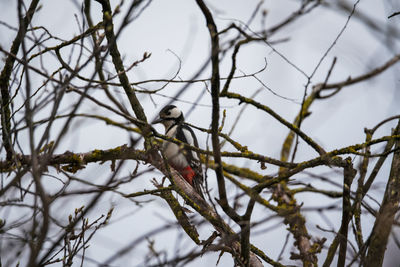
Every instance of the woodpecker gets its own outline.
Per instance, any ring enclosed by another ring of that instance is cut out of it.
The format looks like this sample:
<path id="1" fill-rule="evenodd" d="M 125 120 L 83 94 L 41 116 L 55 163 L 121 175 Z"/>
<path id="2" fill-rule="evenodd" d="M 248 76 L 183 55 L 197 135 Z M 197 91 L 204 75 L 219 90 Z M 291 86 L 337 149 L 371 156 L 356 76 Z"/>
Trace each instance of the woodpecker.
<path id="1" fill-rule="evenodd" d="M 169 141 L 165 141 L 162 148 L 163 152 L 171 166 L 180 173 L 183 178 L 189 183 L 200 196 L 204 199 L 202 191 L 203 177 L 199 153 L 188 148 L 183 148 L 178 144 Z M 171 138 L 175 138 L 185 143 L 198 148 L 198 142 L 193 130 L 184 122 L 183 112 L 173 105 L 166 105 L 159 113 L 159 117 L 152 124 L 162 123 L 165 128 L 165 135 Z"/>

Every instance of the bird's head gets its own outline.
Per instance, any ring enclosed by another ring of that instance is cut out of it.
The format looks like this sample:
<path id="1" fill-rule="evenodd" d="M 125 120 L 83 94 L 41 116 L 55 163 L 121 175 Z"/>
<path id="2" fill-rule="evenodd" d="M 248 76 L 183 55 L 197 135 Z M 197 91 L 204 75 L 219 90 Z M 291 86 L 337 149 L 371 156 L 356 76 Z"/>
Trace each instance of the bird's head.
<path id="1" fill-rule="evenodd" d="M 167 128 L 174 124 L 183 122 L 184 120 L 183 114 L 182 111 L 175 106 L 173 105 L 166 105 L 159 113 L 159 117 L 152 122 L 152 124 L 155 124 L 160 123 L 164 125 L 166 129 Z"/>

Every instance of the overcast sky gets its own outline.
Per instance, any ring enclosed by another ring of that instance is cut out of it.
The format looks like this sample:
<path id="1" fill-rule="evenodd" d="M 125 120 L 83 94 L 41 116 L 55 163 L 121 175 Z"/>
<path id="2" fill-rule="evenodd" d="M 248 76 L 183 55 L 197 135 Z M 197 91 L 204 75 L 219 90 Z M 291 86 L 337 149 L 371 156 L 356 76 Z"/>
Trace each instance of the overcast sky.
<path id="1" fill-rule="evenodd" d="M 257 72 L 267 64 L 266 70 L 256 75 L 270 90 L 263 88 L 262 84 L 254 78 L 235 80 L 230 89 L 248 96 L 262 88 L 256 99 L 276 111 L 287 120 L 292 121 L 299 110 L 307 79 L 301 72 L 310 75 L 346 23 L 349 13 L 337 12 L 325 7 L 319 7 L 311 13 L 273 36 L 271 41 L 291 38 L 273 47 L 282 55 L 276 53 L 264 43 L 253 44 L 243 47 L 238 57 L 238 74 Z M 204 19 L 195 2 L 187 0 L 154 0 L 137 19 L 124 30 L 118 40 L 119 49 L 127 65 L 141 58 L 146 51 L 152 54 L 150 58 L 128 73 L 131 82 L 147 79 L 172 78 L 181 63 L 178 78 L 190 79 L 208 57 L 210 48 L 209 36 Z M 302 125 L 303 130 L 312 137 L 328 151 L 364 141 L 364 127 L 371 128 L 383 119 L 399 113 L 400 94 L 399 65 L 367 83 L 349 87 L 329 100 L 316 102 L 311 108 L 312 114 Z M 382 64 L 399 51 L 397 42 L 388 50 L 385 34 L 367 29 L 355 15 L 350 21 L 334 47 L 325 58 L 312 80 L 312 85 L 323 81 L 334 57 L 337 57 L 337 63 L 329 81 L 341 81 L 350 76 L 357 76 Z M 86 255 L 101 260 L 106 259 L 119 248 L 145 233 L 174 220 L 164 201 L 156 200 L 145 209 L 138 209 L 129 201 L 113 196 L 101 198 L 105 212 L 111 206 L 116 206 L 115 214 L 109 227 L 98 233 Z M 243 115 L 232 136 L 255 151 L 278 159 L 283 139 L 289 131 L 274 119 L 249 107 Z M 79 1 L 53 0 L 41 0 L 42 9 L 34 16 L 33 25 L 44 26 L 55 36 L 67 40 L 78 34 L 82 20 Z M 76 124 L 77 130 L 71 129 L 70 135 L 58 149 L 59 153 L 69 150 L 76 152 L 86 152 L 93 149 L 106 149 L 128 143 L 129 139 L 125 132 L 105 126 L 103 122 L 91 122 L 84 126 Z M 247 22 L 259 1 L 220 0 L 207 2 L 213 10 L 218 28 L 222 29 L 233 23 Z M 251 240 L 274 259 L 278 256 L 285 239 L 284 226 L 279 218 L 256 228 Z M 157 113 L 184 84 L 170 84 L 151 99 L 147 94 L 138 95 L 149 119 L 153 118 Z M 387 17 L 399 8 L 399 3 L 392 1 L 361 0 L 356 8 L 379 22 L 388 21 Z M 267 28 L 278 23 L 298 8 L 300 1 L 264 1 L 262 8 L 268 12 L 265 24 Z M 188 121 L 201 127 L 208 128 L 211 121 L 211 96 L 207 91 L 198 103 L 196 109 L 187 117 Z M 170 231 L 159 236 L 156 242 L 156 249 L 165 248 L 172 256 L 181 237 L 186 247 L 192 247 L 192 241 L 179 235 L 179 231 Z M 190 87 L 175 103 L 186 114 L 206 86 L 201 82 Z M 137 249 L 116 261 L 113 266 L 142 266 L 147 242 L 142 242 Z M 16 0 L 0 0 L 1 13 L 0 20 L 17 28 Z M 221 100 L 221 106 L 227 110 L 226 131 L 230 129 L 241 109 L 237 101 Z M 89 166 L 81 175 L 93 179 L 109 171 L 109 164 L 99 166 Z M 0 45 L 8 50 L 15 34 L 4 25 L 0 25 Z M 260 170 L 258 164 L 231 158 L 229 162 L 252 168 L 264 174 L 276 173 L 276 168 L 270 167 L 266 170 Z M 208 254 L 189 266 L 214 266 L 218 258 L 218 254 Z M 311 230 L 316 230 L 316 224 L 329 227 L 317 214 L 307 213 L 306 218 Z M 314 207 L 323 204 L 325 199 L 315 200 L 305 194 L 299 196 L 299 203 L 304 202 L 306 207 Z M 295 161 L 307 160 L 314 154 L 306 145 L 301 145 Z M 134 185 L 152 190 L 150 178 L 161 176 L 156 172 L 151 176 L 143 177 Z M 221 66 L 221 76 L 226 77 L 229 73 L 231 61 L 230 54 L 223 59 Z M 93 1 L 92 13 L 95 23 L 101 20 L 101 6 Z M 250 26 L 253 31 L 261 30 L 261 16 L 257 15 Z M 219 266 L 232 266 L 232 257 L 224 255 Z M 266 218 L 265 210 L 260 208 L 254 216 L 255 221 Z M 388 135 L 393 124 L 387 124 L 376 135 Z M 206 148 L 207 136 L 197 132 L 201 147 Z M 208 237 L 212 229 L 204 226 L 201 233 L 202 237 Z M 46 63 L 50 70 L 58 67 L 53 59 Z M 77 198 L 67 204 L 74 209 L 81 200 Z M 157 89 L 161 84 L 145 84 L 146 89 Z M 399 16 L 389 21 L 388 25 L 399 25 Z M 215 178 L 210 171 L 209 182 L 215 189 Z M 125 11 L 116 18 L 116 29 L 120 26 L 119 22 Z M 256 235 L 270 226 L 274 228 L 265 234 Z M 209 69 L 199 78 L 208 78 L 211 74 Z M 126 171 L 132 170 L 134 163 L 126 163 Z M 114 89 L 123 98 L 123 89 Z M 290 249 L 286 250 L 284 258 L 288 260 Z M 388 165 L 382 175 L 382 180 L 388 172 Z M 365 228 L 371 227 L 366 219 Z M 113 9 L 118 1 L 112 1 Z M 352 5 L 357 1 L 347 1 Z"/>

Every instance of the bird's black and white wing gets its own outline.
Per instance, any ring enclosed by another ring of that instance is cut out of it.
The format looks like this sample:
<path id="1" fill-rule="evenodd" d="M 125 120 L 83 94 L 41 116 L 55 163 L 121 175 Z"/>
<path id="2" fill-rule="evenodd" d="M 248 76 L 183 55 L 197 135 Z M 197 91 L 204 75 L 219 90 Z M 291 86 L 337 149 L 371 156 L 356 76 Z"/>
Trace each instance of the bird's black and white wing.
<path id="1" fill-rule="evenodd" d="M 195 190 L 201 194 L 202 190 L 203 182 L 204 178 L 203 177 L 203 172 L 200 159 L 200 154 L 196 151 L 192 150 L 188 148 L 183 149 L 183 153 L 184 152 L 189 165 L 196 172 L 196 176 L 194 180 L 194 184 Z M 192 146 L 199 148 L 197 139 L 192 128 L 185 124 L 183 124 L 178 127 L 177 134 L 177 139 Z"/>
<path id="2" fill-rule="evenodd" d="M 188 125 L 184 124 L 183 124 L 178 128 L 177 135 L 177 139 L 181 141 L 197 148 L 199 148 L 197 139 L 193 131 Z M 192 168 L 196 168 L 201 165 L 200 157 L 198 152 L 185 147 L 184 152 L 189 164 Z"/>

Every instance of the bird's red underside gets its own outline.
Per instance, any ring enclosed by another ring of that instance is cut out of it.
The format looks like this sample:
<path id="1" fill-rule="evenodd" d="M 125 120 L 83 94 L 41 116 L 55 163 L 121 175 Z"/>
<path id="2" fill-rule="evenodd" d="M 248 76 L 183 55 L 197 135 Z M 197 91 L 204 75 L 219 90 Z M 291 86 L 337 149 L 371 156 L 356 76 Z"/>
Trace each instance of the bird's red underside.
<path id="1" fill-rule="evenodd" d="M 189 166 L 185 167 L 184 169 L 180 170 L 179 171 L 179 172 L 186 181 L 191 185 L 193 185 L 193 177 L 196 175 L 194 170 Z"/>

